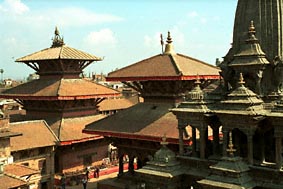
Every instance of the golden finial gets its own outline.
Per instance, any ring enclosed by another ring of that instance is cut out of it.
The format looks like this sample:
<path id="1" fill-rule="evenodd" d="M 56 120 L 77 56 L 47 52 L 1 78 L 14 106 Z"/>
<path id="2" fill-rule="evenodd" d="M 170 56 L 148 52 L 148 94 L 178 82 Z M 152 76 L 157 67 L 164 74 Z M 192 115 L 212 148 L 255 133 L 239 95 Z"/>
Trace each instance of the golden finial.
<path id="1" fill-rule="evenodd" d="M 55 37 L 54 35 L 52 46 L 50 47 L 60 47 L 64 45 L 64 42 L 63 37 L 60 37 L 58 28 L 57 27 L 56 25 L 55 29 L 55 33 L 54 31 Z"/>
<path id="2" fill-rule="evenodd" d="M 251 20 L 249 28 L 249 33 L 251 34 L 255 34 L 256 30 L 255 32 L 255 28 L 253 20 Z"/>
<path id="3" fill-rule="evenodd" d="M 228 149 L 226 150 L 232 158 L 234 156 L 234 152 L 237 150 L 232 147 L 234 147 L 232 139 L 232 131 L 230 131 L 229 134 L 229 140 Z"/>
<path id="4" fill-rule="evenodd" d="M 55 33 L 54 31 L 56 37 L 57 36 L 59 35 L 59 31 L 56 25 L 55 29 Z"/>
<path id="5" fill-rule="evenodd" d="M 162 136 L 162 141 L 159 143 L 163 146 L 169 145 L 167 144 L 169 143 L 165 140 L 167 140 L 166 135 L 165 133 L 163 137 Z"/>
<path id="6" fill-rule="evenodd" d="M 243 86 L 243 84 L 245 84 L 244 78 L 242 73 L 240 73 L 239 80 L 239 82 L 237 82 L 241 85 L 239 86 Z"/>
<path id="7" fill-rule="evenodd" d="M 167 42 L 166 40 L 167 44 L 165 45 L 165 49 L 164 54 L 176 54 L 174 51 L 172 43 L 173 42 L 169 31 L 168 30 Z"/>
<path id="8" fill-rule="evenodd" d="M 172 43 L 172 39 L 170 33 L 170 31 L 168 31 L 167 41 L 165 42 L 169 43 L 167 44 Z"/>

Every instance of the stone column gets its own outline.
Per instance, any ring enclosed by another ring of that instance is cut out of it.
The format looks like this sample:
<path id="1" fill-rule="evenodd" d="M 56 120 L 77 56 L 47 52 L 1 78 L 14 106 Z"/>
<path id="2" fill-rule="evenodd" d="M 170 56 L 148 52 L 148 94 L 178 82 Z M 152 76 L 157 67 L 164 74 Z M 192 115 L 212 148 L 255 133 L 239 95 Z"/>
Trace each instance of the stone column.
<path id="1" fill-rule="evenodd" d="M 201 159 L 205 159 L 206 142 L 207 139 L 206 128 L 201 128 L 200 131 L 200 157 Z"/>
<path id="2" fill-rule="evenodd" d="M 226 128 L 222 127 L 223 141 L 222 152 L 222 156 L 225 157 L 227 156 L 227 150 L 226 152 L 227 146 L 228 134 L 229 130 Z"/>
<path id="3" fill-rule="evenodd" d="M 219 128 L 220 127 L 216 126 L 211 128 L 213 128 L 213 155 L 219 155 Z"/>
<path id="4" fill-rule="evenodd" d="M 192 127 L 192 153 L 193 157 L 196 157 L 197 156 L 196 151 L 196 128 L 194 127 Z"/>
<path id="5" fill-rule="evenodd" d="M 282 137 L 278 137 L 278 135 L 275 139 L 276 147 L 276 155 L 275 153 L 276 157 L 276 167 L 277 169 L 281 169 L 282 165 Z"/>
<path id="6" fill-rule="evenodd" d="M 248 150 L 248 161 L 250 165 L 253 165 L 253 134 L 250 134 L 250 132 L 247 136 Z"/>
<path id="7" fill-rule="evenodd" d="M 124 155 L 120 155 L 119 158 L 119 170 L 118 175 L 119 177 L 123 175 L 124 169 L 123 156 Z"/>
<path id="8" fill-rule="evenodd" d="M 128 169 L 130 174 L 134 174 L 134 157 L 132 156 L 129 157 Z"/>
<path id="9" fill-rule="evenodd" d="M 182 121 L 178 120 L 178 124 L 179 136 L 179 154 L 180 156 L 184 155 L 184 137 L 183 139 L 184 134 L 184 130 L 187 125 L 188 124 L 186 124 Z"/>

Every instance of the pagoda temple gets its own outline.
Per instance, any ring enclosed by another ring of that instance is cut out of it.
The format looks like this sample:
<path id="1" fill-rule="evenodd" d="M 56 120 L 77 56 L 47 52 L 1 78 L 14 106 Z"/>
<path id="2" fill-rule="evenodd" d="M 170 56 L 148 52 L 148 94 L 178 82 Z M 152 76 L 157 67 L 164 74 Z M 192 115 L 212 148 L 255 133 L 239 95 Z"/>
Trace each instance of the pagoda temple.
<path id="1" fill-rule="evenodd" d="M 107 145 L 102 136 L 82 133 L 82 129 L 88 124 L 105 117 L 98 112 L 98 104 L 106 98 L 120 95 L 118 91 L 108 88 L 104 86 L 82 78 L 83 69 L 95 61 L 101 61 L 102 59 L 98 57 L 67 46 L 56 27 L 55 34 L 51 47 L 17 59 L 16 62 L 22 62 L 34 70 L 41 78 L 23 84 L 5 91 L 0 94 L 1 98 L 13 99 L 22 105 L 26 112 L 25 120 L 35 120 L 42 119 L 46 121 L 57 137 L 59 141 L 55 155 L 55 171 L 60 173 L 71 171 L 80 170 L 104 158 L 107 153 Z"/>
<path id="2" fill-rule="evenodd" d="M 160 141 L 165 134 L 168 144 L 168 148 L 177 153 L 178 151 L 178 144 L 181 142 L 186 149 L 191 141 L 191 131 L 186 128 L 182 128 L 178 130 L 178 122 L 173 113 L 168 110 L 175 107 L 184 100 L 184 98 L 194 85 L 194 81 L 198 78 L 201 83 L 201 87 L 205 87 L 214 82 L 219 80 L 219 68 L 188 56 L 181 54 L 175 52 L 173 46 L 170 32 L 168 32 L 167 41 L 164 52 L 113 72 L 109 73 L 106 79 L 109 81 L 121 81 L 126 85 L 138 91 L 144 102 L 140 103 L 106 118 L 87 125 L 84 131 L 86 133 L 110 137 L 114 144 L 118 148 L 119 164 L 119 176 L 128 176 L 124 174 L 123 165 L 123 159 L 124 155 L 128 155 L 129 159 L 129 174 L 134 174 L 134 159 L 137 158 L 137 167 L 138 169 L 144 166 L 148 160 L 152 159 L 155 153 L 160 147 Z M 181 134 L 183 136 L 183 140 L 178 139 Z M 163 45 L 162 37 L 161 41 Z"/>
<path id="3" fill-rule="evenodd" d="M 171 125 L 167 122 L 162 123 L 165 128 L 173 128 L 178 131 L 178 154 L 176 160 L 181 163 L 178 174 L 165 177 L 168 173 L 166 163 L 156 161 L 155 157 L 150 160 L 147 165 L 136 172 L 144 178 L 132 177 L 131 187 L 137 186 L 151 189 L 160 188 L 170 188 L 173 183 L 175 188 L 182 188 L 226 189 L 230 188 L 261 189 L 276 189 L 283 188 L 282 178 L 283 174 L 282 168 L 283 110 L 282 83 L 283 79 L 282 48 L 283 41 L 282 34 L 282 8 L 283 0 L 260 1 L 256 0 L 239 0 L 236 11 L 232 46 L 224 58 L 223 62 L 218 64 L 221 69 L 221 75 L 223 79 L 213 91 L 204 91 L 202 85 L 202 76 L 211 74 L 199 73 L 200 80 L 195 76 L 188 89 L 184 94 L 183 101 L 169 111 L 176 116 L 177 122 Z M 141 112 L 137 111 L 132 115 L 136 120 L 128 120 L 127 128 L 119 123 L 126 125 L 124 116 L 116 117 L 115 121 L 116 125 L 111 128 L 106 125 L 105 130 L 98 124 L 106 123 L 109 118 L 103 119 L 86 127 L 85 132 L 101 133 L 120 141 L 125 136 L 132 136 L 131 142 L 137 141 L 145 127 L 138 127 L 143 120 L 138 118 Z M 155 97 L 159 103 L 161 98 L 168 100 L 168 92 L 161 81 L 155 81 L 156 85 L 145 79 L 145 75 L 140 75 L 141 71 L 135 70 L 134 74 L 143 78 L 128 84 L 140 90 L 141 95 L 145 96 L 145 104 L 154 102 Z M 146 63 L 154 59 L 150 58 L 110 74 L 109 79 L 116 77 L 118 73 L 124 73 L 118 78 L 127 80 L 135 77 L 126 72 L 128 68 L 134 69 L 140 63 Z M 189 130 L 191 146 L 186 148 L 186 139 L 184 135 L 184 130 Z M 176 82 L 169 89 L 177 89 L 178 77 L 174 77 L 174 81 L 166 82 L 167 86 L 171 82 Z M 132 146 L 132 151 L 137 150 L 141 151 L 141 147 L 147 147 L 140 142 L 140 146 Z M 155 71 L 164 69 L 163 64 L 154 70 L 157 76 L 162 71 Z M 160 125 L 159 129 L 155 128 L 151 133 L 157 132 L 163 134 Z M 152 126 L 157 122 L 153 121 L 145 124 Z M 176 70 L 185 67 L 175 66 Z M 173 92 L 176 98 L 180 93 Z M 212 137 L 208 132 L 212 128 Z M 173 55 L 171 60 L 178 60 Z M 144 73 L 152 71 L 144 69 Z M 191 153 L 185 153 L 188 148 Z M 162 183 L 169 183 L 163 187 Z M 171 68 L 167 64 L 166 69 Z M 125 146 L 121 146 L 123 152 Z M 130 130 L 132 135 L 128 135 Z"/>

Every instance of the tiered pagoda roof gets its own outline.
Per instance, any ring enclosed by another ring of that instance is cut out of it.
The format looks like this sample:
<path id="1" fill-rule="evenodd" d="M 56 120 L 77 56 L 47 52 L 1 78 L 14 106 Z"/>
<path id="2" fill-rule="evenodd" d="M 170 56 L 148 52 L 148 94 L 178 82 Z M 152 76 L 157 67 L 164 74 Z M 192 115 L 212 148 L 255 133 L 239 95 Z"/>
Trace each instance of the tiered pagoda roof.
<path id="1" fill-rule="evenodd" d="M 34 80 L 32 81 L 7 90 L 3 92 L 0 95 L 3 98 L 16 98 L 26 100 L 64 100 L 87 99 L 109 97 L 119 96 L 120 94 L 118 91 L 108 88 L 102 85 L 88 80 L 82 79 L 65 79 L 63 78 L 58 80 L 57 78 L 44 78 L 42 79 Z"/>
<path id="2" fill-rule="evenodd" d="M 98 114 L 97 105 L 107 97 L 121 96 L 119 92 L 115 90 L 82 78 L 83 69 L 95 61 L 101 61 L 102 59 L 98 57 L 67 46 L 56 28 L 55 33 L 51 47 L 31 54 L 18 59 L 15 61 L 24 63 L 36 71 L 40 78 L 1 92 L 0 97 L 5 98 L 14 99 L 21 104 L 26 111 L 26 119 L 30 120 L 39 119 L 44 119 L 51 128 L 61 142 L 69 143 L 101 138 L 101 137 L 82 133 L 82 130 L 86 124 L 96 121 L 104 116 Z"/>

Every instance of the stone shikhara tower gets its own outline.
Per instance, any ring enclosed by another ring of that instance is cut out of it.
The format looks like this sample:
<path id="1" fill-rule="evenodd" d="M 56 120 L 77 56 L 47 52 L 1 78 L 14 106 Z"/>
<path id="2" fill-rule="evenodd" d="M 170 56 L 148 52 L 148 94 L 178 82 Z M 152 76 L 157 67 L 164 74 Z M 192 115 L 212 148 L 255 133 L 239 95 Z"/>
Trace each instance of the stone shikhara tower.
<path id="1" fill-rule="evenodd" d="M 248 84 L 250 89 L 262 96 L 273 96 L 282 91 L 283 73 L 282 69 L 283 65 L 282 63 L 283 53 L 283 32 L 282 27 L 283 19 L 282 8 L 283 0 L 270 0 L 266 1 L 252 0 L 239 0 L 238 3 L 235 18 L 232 46 L 224 58 L 224 60 L 220 66 L 222 70 L 222 75 L 226 83 L 226 89 L 234 88 L 240 73 L 234 70 L 236 69 L 230 67 L 231 62 L 240 51 L 245 51 L 244 47 L 248 42 L 250 45 L 255 44 L 248 37 L 252 32 L 248 29 L 252 20 L 253 24 L 253 32 L 256 38 L 257 42 L 261 48 L 260 54 L 255 47 L 252 52 L 243 52 L 242 54 L 248 55 L 252 58 L 259 56 L 257 62 L 261 62 L 264 64 L 269 64 L 259 69 L 251 67 L 247 63 L 237 67 L 243 68 L 248 66 L 250 71 L 242 70 L 245 79 L 247 83 L 251 80 L 258 80 L 256 81 L 260 86 L 261 90 L 253 90 L 257 87 Z M 263 55 L 266 60 L 260 60 Z"/>

